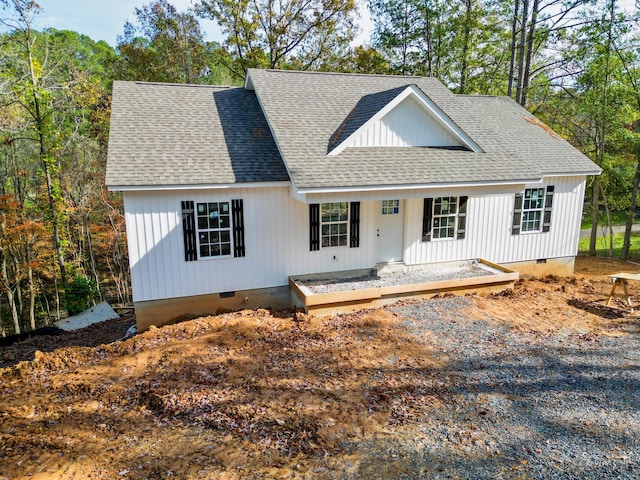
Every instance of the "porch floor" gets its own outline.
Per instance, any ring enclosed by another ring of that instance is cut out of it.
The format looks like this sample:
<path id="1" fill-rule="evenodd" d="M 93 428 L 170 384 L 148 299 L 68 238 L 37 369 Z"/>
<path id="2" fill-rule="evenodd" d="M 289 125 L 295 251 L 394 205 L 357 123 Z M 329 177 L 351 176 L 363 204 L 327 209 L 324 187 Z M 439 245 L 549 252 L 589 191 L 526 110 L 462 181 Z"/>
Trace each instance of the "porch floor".
<path id="1" fill-rule="evenodd" d="M 474 293 L 483 294 L 496 293 L 512 287 L 519 277 L 518 273 L 481 259 L 467 261 L 432 264 L 397 269 L 389 273 L 378 273 L 376 269 L 295 276 L 288 278 L 292 293 L 292 303 L 306 312 L 321 316 L 353 311 L 364 308 L 371 308 L 389 304 L 404 298 L 429 298 L 438 294 L 449 293 L 459 294 Z"/>

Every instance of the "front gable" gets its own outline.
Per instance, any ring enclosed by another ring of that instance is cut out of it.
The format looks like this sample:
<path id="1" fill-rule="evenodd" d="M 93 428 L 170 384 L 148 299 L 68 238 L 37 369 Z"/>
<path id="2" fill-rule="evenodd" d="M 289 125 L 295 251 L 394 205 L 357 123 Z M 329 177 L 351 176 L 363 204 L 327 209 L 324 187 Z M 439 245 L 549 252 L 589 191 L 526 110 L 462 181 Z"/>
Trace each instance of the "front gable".
<path id="1" fill-rule="evenodd" d="M 481 152 L 480 147 L 463 131 L 415 85 L 409 85 L 405 87 L 363 97 L 330 139 L 328 155 L 336 155 L 350 147 L 427 147 Z"/>

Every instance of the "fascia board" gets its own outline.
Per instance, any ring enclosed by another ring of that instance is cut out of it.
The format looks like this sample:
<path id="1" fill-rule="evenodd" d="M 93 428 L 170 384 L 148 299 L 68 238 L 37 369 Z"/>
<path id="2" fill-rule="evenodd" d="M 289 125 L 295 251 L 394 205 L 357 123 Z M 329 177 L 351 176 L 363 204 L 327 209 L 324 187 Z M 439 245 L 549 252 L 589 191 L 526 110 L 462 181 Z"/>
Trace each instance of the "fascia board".
<path id="1" fill-rule="evenodd" d="M 167 191 L 190 190 L 214 190 L 237 189 L 243 188 L 247 189 L 252 188 L 280 188 L 289 187 L 292 185 L 290 181 L 284 181 L 280 182 L 258 182 L 244 183 L 222 184 L 201 184 L 179 185 L 116 185 L 108 186 L 108 191 Z"/>

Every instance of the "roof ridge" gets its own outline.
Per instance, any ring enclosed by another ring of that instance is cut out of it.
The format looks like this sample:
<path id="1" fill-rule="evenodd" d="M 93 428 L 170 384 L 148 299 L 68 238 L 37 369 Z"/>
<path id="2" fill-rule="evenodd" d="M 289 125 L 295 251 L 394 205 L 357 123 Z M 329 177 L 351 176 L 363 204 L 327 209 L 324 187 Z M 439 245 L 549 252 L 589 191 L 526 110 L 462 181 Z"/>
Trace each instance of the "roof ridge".
<path id="1" fill-rule="evenodd" d="M 481 94 L 455 94 L 456 97 L 475 98 L 495 98 L 508 97 L 505 95 L 501 95 Z"/>
<path id="2" fill-rule="evenodd" d="M 312 71 L 291 70 L 273 69 L 252 69 L 255 70 L 259 70 L 277 73 L 293 73 L 309 75 L 345 76 L 350 76 L 365 77 L 369 78 L 374 77 L 390 78 L 423 79 L 432 79 L 438 81 L 435 77 L 429 76 L 398 75 L 390 74 L 371 74 L 352 72 L 334 72 Z"/>
<path id="3" fill-rule="evenodd" d="M 161 82 L 135 81 L 131 83 L 142 85 L 169 86 L 182 87 L 210 88 L 230 89 L 237 88 L 243 88 L 243 87 L 227 85 L 217 85 L 199 84 L 183 83 Z"/>

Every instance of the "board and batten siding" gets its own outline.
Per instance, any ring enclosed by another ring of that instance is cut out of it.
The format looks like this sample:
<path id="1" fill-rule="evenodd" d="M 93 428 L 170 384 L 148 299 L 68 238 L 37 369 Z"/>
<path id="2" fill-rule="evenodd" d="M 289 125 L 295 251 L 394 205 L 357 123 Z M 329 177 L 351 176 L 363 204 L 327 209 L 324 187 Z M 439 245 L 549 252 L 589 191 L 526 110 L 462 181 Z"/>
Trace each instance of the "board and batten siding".
<path id="1" fill-rule="evenodd" d="M 310 251 L 309 238 L 309 205 L 292 198 L 287 187 L 168 191 L 124 192 L 125 215 L 127 228 L 133 297 L 135 302 L 213 293 L 283 286 L 291 275 L 296 275 L 373 268 L 376 263 L 376 230 L 381 199 L 405 199 L 403 248 L 404 264 L 412 265 L 481 258 L 497 263 L 505 263 L 576 256 L 585 185 L 585 176 L 548 178 L 542 184 L 463 188 L 442 188 L 396 191 L 378 191 L 307 195 L 307 202 L 361 201 L 360 242 L 358 248 L 336 247 Z M 181 208 L 181 201 L 208 202 L 230 201 L 234 199 L 243 199 L 246 253 L 244 257 L 185 261 Z M 422 241 L 422 220 L 425 197 L 456 196 L 468 195 L 466 238 Z M 555 186 L 550 232 L 511 234 L 515 194 L 527 188 L 541 188 L 549 185 Z"/>
<path id="2" fill-rule="evenodd" d="M 123 192 L 127 228 L 133 298 L 135 302 L 213 293 L 288 285 L 288 276 L 314 273 L 369 268 L 375 265 L 375 217 L 378 205 L 371 203 L 361 204 L 360 243 L 358 248 L 340 247 L 326 248 L 313 252 L 309 250 L 309 206 L 292 198 L 287 187 L 205 190 Z M 246 256 L 239 258 L 206 259 L 188 262 L 184 258 L 184 244 L 181 220 L 181 201 L 208 202 L 230 201 L 243 198 Z"/>
<path id="3" fill-rule="evenodd" d="M 469 259 L 482 258 L 495 263 L 506 263 L 575 256 L 577 252 L 585 185 L 585 176 L 577 177 L 558 177 L 548 178 L 541 184 L 521 185 L 521 190 L 514 190 L 513 185 L 509 190 L 488 188 L 468 192 L 466 236 L 463 240 L 452 239 L 434 240 L 430 242 L 421 242 L 422 229 L 423 200 L 415 198 L 406 201 L 405 242 L 404 258 L 406 264 L 413 265 Z M 549 185 L 555 186 L 550 231 L 545 233 L 539 232 L 525 232 L 515 236 L 511 233 L 514 208 L 514 196 L 516 192 L 523 192 L 525 188 L 541 188 Z M 439 192 L 428 196 L 443 196 L 449 193 Z M 458 190 L 450 194 L 457 195 L 464 194 Z"/>
<path id="4" fill-rule="evenodd" d="M 440 125 L 438 120 L 424 109 L 413 97 L 407 97 L 379 120 L 374 122 L 360 134 L 349 140 L 346 146 L 351 147 L 429 146 L 433 147 L 454 146 L 462 146 L 461 142 L 453 135 Z"/>

